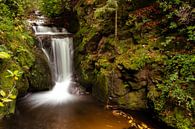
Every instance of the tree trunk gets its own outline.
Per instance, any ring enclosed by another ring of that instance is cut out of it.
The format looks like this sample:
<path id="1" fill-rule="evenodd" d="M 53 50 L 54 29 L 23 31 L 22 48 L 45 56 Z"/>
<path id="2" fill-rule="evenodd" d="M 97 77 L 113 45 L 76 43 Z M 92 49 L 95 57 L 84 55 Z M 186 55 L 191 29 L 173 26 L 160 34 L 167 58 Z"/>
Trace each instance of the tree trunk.
<path id="1" fill-rule="evenodd" d="M 118 20 L 118 11 L 116 7 L 115 14 L 115 41 L 119 40 L 118 39 L 118 22 L 117 24 Z"/>

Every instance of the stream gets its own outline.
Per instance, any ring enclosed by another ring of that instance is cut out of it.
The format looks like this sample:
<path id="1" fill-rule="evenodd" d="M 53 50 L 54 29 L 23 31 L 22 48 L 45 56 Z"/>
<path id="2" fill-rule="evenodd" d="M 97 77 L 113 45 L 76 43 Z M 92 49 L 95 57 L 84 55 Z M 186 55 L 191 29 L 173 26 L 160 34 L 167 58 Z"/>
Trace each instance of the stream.
<path id="1" fill-rule="evenodd" d="M 109 111 L 105 109 L 100 105 L 95 102 L 92 98 L 88 97 L 80 97 L 76 100 L 67 102 L 62 105 L 47 106 L 47 105 L 32 109 L 31 110 L 31 106 L 27 104 L 22 102 L 18 102 L 17 109 L 18 107 L 16 114 L 10 118 L 4 119 L 3 124 L 0 129 L 124 129 L 128 127 L 128 121 L 122 117 L 114 117 L 111 111 Z"/>

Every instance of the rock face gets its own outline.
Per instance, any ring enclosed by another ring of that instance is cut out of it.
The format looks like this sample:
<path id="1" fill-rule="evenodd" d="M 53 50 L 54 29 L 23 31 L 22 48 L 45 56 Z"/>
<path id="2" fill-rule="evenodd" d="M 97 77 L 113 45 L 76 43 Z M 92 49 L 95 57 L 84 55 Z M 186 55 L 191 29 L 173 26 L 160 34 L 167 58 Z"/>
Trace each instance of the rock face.
<path id="1" fill-rule="evenodd" d="M 127 1 L 120 1 L 118 7 L 117 38 L 115 32 L 116 32 L 115 11 L 105 10 L 110 5 L 103 1 L 99 1 L 93 0 L 89 2 L 83 1 L 78 1 L 74 9 L 77 13 L 79 21 L 80 28 L 74 37 L 75 61 L 75 71 L 78 76 L 78 81 L 98 99 L 106 103 L 113 103 L 118 105 L 123 108 L 134 110 L 150 110 L 162 121 L 166 123 L 170 126 L 175 127 L 180 129 L 184 128 L 188 129 L 194 127 L 194 107 L 192 107 L 194 100 L 194 93 L 188 91 L 194 91 L 194 81 L 190 81 L 186 78 L 194 77 L 193 58 L 191 55 L 194 50 L 194 46 L 186 40 L 184 41 L 190 46 L 191 50 L 185 49 L 181 49 L 177 45 L 172 45 L 178 41 L 176 40 L 167 46 L 163 46 L 166 40 L 165 35 L 158 31 L 159 27 L 164 31 L 161 25 L 167 25 L 164 22 L 164 13 L 160 8 L 158 2 L 150 1 L 144 1 L 142 4 L 134 3 Z M 188 74 L 184 74 L 184 71 L 188 71 Z M 189 114 L 188 116 L 183 114 Z M 149 19 L 148 21 L 144 19 Z"/>

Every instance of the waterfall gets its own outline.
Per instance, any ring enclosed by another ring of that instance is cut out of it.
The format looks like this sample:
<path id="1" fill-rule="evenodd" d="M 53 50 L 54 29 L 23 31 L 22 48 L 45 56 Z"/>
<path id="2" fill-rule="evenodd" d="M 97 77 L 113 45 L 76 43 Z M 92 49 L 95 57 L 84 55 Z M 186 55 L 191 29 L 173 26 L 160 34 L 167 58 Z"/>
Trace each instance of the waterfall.
<path id="1" fill-rule="evenodd" d="M 52 47 L 54 59 L 54 64 L 53 62 L 54 66 L 55 70 L 54 69 L 55 77 L 56 82 L 62 82 L 66 80 L 68 77 L 69 79 L 72 73 L 72 51 L 73 47 L 72 44 L 72 40 L 69 38 L 63 38 L 61 39 L 57 38 L 53 38 L 52 41 Z"/>
<path id="2" fill-rule="evenodd" d="M 40 26 L 33 26 L 34 32 L 35 30 L 35 35 L 39 38 L 40 46 L 43 51 L 48 59 L 49 64 L 51 68 L 53 75 L 53 80 L 55 81 L 55 85 L 52 90 L 48 91 L 41 92 L 29 95 L 25 99 L 31 104 L 35 107 L 43 105 L 54 105 L 64 103 L 74 98 L 74 96 L 69 93 L 69 86 L 71 85 L 72 79 L 72 74 L 73 46 L 73 42 L 71 37 L 63 37 L 63 34 L 69 34 L 66 30 L 65 28 L 60 28 L 44 26 L 38 25 Z M 44 40 L 45 36 L 47 39 L 46 43 Z M 49 41 L 48 39 L 49 36 Z"/>

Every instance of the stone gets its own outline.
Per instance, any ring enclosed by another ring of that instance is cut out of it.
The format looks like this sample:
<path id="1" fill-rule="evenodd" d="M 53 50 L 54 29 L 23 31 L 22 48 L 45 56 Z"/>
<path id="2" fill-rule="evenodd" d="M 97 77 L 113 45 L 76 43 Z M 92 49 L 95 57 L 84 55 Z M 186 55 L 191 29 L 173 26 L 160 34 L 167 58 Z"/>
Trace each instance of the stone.
<path id="1" fill-rule="evenodd" d="M 46 58 L 42 52 L 43 51 L 37 50 L 35 57 L 35 62 L 31 69 L 31 72 L 29 76 L 29 81 L 30 85 L 29 90 L 32 91 L 38 91 L 51 89 L 54 83 L 52 80 L 52 77 L 50 69 Z"/>
<path id="2" fill-rule="evenodd" d="M 147 100 L 146 96 L 145 89 L 140 89 L 142 90 L 131 92 L 130 92 L 124 96 L 118 98 L 117 101 L 120 106 L 125 108 L 128 109 L 135 110 L 139 110 L 146 109 L 147 107 Z"/>
<path id="3" fill-rule="evenodd" d="M 94 96 L 99 100 L 105 102 L 107 102 L 108 98 L 108 89 L 109 91 L 108 87 L 109 81 L 108 83 L 109 79 L 108 76 L 102 73 L 103 74 L 97 75 L 96 82 L 94 82 L 94 86 L 92 88 L 92 95 Z"/>

